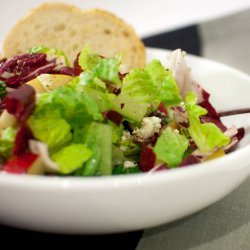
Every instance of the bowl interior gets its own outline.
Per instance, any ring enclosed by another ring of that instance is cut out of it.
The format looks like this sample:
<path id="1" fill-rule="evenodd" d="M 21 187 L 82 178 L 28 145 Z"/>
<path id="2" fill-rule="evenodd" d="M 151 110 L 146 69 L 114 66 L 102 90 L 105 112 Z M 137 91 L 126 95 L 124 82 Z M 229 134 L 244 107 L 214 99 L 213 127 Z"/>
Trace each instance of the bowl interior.
<path id="1" fill-rule="evenodd" d="M 22 176 L 0 174 L 0 222 L 10 225 L 35 230 L 70 233 L 105 233 L 131 231 L 158 225 L 175 220 L 206 207 L 229 193 L 247 177 L 250 171 L 250 135 L 249 130 L 250 114 L 231 116 L 223 119 L 227 126 L 235 125 L 246 129 L 246 134 L 236 150 L 224 157 L 204 163 L 182 168 L 150 174 L 136 174 L 124 176 L 94 177 L 85 178 L 67 177 Z M 187 63 L 191 68 L 194 79 L 211 94 L 211 102 L 218 111 L 249 107 L 250 79 L 246 74 L 221 64 L 205 59 L 193 56 L 187 56 Z M 168 51 L 159 49 L 147 48 L 148 61 L 158 57 L 166 66 Z"/>

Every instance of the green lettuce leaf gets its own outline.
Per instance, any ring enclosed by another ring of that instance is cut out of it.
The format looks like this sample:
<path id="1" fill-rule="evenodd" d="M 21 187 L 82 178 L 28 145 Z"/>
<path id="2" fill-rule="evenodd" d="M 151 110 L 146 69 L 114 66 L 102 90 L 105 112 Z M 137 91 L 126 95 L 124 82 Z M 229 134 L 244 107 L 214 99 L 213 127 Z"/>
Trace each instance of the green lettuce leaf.
<path id="1" fill-rule="evenodd" d="M 226 136 L 215 124 L 211 123 L 205 123 L 201 124 L 200 120 L 200 116 L 207 114 L 207 110 L 197 104 L 197 99 L 196 95 L 192 92 L 188 92 L 186 98 L 185 105 L 186 103 L 186 108 L 190 125 L 188 129 L 190 135 L 196 144 L 201 153 L 205 153 L 215 149 L 220 148 L 230 143 L 230 137 Z"/>
<path id="2" fill-rule="evenodd" d="M 170 70 L 167 71 L 163 66 L 159 60 L 152 60 L 151 63 L 146 66 L 146 69 L 149 73 L 152 78 L 154 83 L 157 87 L 158 89 L 157 98 L 167 106 L 169 107 L 172 106 L 179 104 L 182 100 L 181 96 L 180 95 L 178 86 Z"/>
<path id="3" fill-rule="evenodd" d="M 35 114 L 30 117 L 27 122 L 35 138 L 47 144 L 50 152 L 54 152 L 60 149 L 65 146 L 70 142 L 72 137 L 71 128 L 70 126 L 65 119 L 61 118 L 59 112 L 57 112 L 57 110 L 52 109 L 42 115 L 40 114 Z"/>
<path id="4" fill-rule="evenodd" d="M 114 94 L 108 92 L 105 83 L 104 86 L 102 81 L 98 81 L 98 77 L 93 80 L 91 77 L 91 74 L 88 72 L 83 72 L 79 77 L 75 77 L 69 84 L 72 88 L 76 90 L 76 92 L 87 95 L 93 99 L 96 103 L 100 111 L 103 112 L 111 109 L 111 104 L 110 100 L 114 99 Z"/>
<path id="5" fill-rule="evenodd" d="M 65 119 L 69 123 L 71 127 L 75 127 L 92 121 L 102 121 L 103 117 L 96 103 L 92 98 L 87 95 L 78 93 L 73 89 L 69 87 L 65 87 L 63 88 L 59 88 L 50 93 L 46 93 L 42 94 L 35 111 L 36 116 L 45 114 L 53 110 L 57 110 L 60 114 L 59 116 Z"/>
<path id="6" fill-rule="evenodd" d="M 0 138 L 0 155 L 6 159 L 7 159 L 11 156 L 12 150 L 14 146 L 15 138 L 16 134 L 16 130 L 12 127 L 9 127 L 1 131 Z"/>
<path id="7" fill-rule="evenodd" d="M 92 157 L 83 165 L 83 167 L 77 170 L 76 173 L 77 176 L 83 176 L 106 175 L 110 175 L 112 172 L 112 130 L 110 126 L 105 124 L 97 123 L 94 122 L 87 125 L 83 128 L 84 132 L 81 137 L 81 143 L 87 146 L 93 153 Z"/>
<path id="8" fill-rule="evenodd" d="M 91 77 L 93 81 L 96 78 L 100 79 L 100 80 L 108 83 L 121 84 L 121 81 L 119 77 L 119 67 L 121 63 L 121 57 L 117 56 L 113 58 L 104 58 L 96 54 L 92 53 L 92 52 L 89 47 L 85 47 L 80 54 L 78 62 L 81 67 L 84 71 L 91 72 Z"/>
<path id="9" fill-rule="evenodd" d="M 189 142 L 187 138 L 176 131 L 169 127 L 165 129 L 157 140 L 156 144 L 153 150 L 157 157 L 159 159 L 165 162 L 170 167 L 177 167 L 181 162 L 183 158 L 183 156 L 189 145 Z"/>
<path id="10" fill-rule="evenodd" d="M 151 102 L 157 100 L 157 87 L 154 83 L 149 73 L 144 69 L 134 69 L 124 78 L 123 82 L 123 86 L 121 92 L 118 96 L 114 98 L 112 102 L 114 110 L 120 113 L 126 117 L 135 121 L 140 122 L 147 112 L 150 106 Z"/>
<path id="11" fill-rule="evenodd" d="M 141 121 L 146 114 L 149 108 L 153 105 L 154 108 L 157 108 L 161 101 L 168 106 L 176 105 L 181 102 L 181 99 L 177 85 L 170 71 L 166 71 L 162 64 L 157 60 L 153 60 L 143 69 L 136 69 L 132 70 L 129 74 L 127 74 L 123 81 L 123 86 L 121 92 L 117 97 L 112 100 L 113 105 L 113 109 L 127 117 L 137 122 Z"/>
<path id="12" fill-rule="evenodd" d="M 69 60 L 68 59 L 64 52 L 55 48 L 49 48 L 45 46 L 41 45 L 40 45 L 33 47 L 28 50 L 28 53 L 45 53 L 49 56 L 52 57 L 56 57 L 62 61 L 66 66 L 70 66 Z"/>
<path id="13" fill-rule="evenodd" d="M 85 146 L 81 144 L 72 144 L 70 145 L 65 147 L 59 151 L 53 154 L 52 153 L 51 159 L 55 161 L 58 165 L 60 170 L 60 173 L 65 174 L 69 174 L 81 167 L 84 163 L 85 162 L 92 156 L 93 152 Z"/>
<path id="14" fill-rule="evenodd" d="M 179 103 L 183 101 L 179 92 L 179 89 L 175 80 L 173 76 L 171 71 L 169 70 L 170 71 L 166 71 L 166 77 L 165 81 L 162 82 L 162 85 L 160 93 L 160 100 L 168 107 L 177 106 L 175 105 L 181 104 Z"/>
<path id="15" fill-rule="evenodd" d="M 87 46 L 85 47 L 84 47 L 79 56 L 78 62 L 80 66 L 84 71 L 88 71 L 92 72 L 95 68 L 97 64 L 101 61 L 102 58 L 99 55 L 92 53 L 91 49 Z"/>
<path id="16" fill-rule="evenodd" d="M 124 128 L 122 124 L 121 124 L 118 126 L 113 122 L 109 120 L 108 121 L 108 125 L 111 127 L 112 131 L 112 142 L 113 144 L 118 142 L 121 139 Z"/>

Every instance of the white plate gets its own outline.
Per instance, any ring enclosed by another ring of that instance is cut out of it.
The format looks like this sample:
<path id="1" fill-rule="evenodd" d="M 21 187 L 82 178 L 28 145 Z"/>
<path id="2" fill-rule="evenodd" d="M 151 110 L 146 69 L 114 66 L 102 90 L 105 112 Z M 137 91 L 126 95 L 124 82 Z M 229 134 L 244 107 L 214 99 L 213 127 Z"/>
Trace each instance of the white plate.
<path id="1" fill-rule="evenodd" d="M 222 158 L 201 164 L 179 169 L 157 173 L 151 175 L 143 174 L 138 174 L 126 176 L 120 176 L 81 178 L 73 178 L 28 176 L 0 175 L 0 223 L 17 227 L 48 232 L 89 234 L 121 232 L 143 229 L 172 221 L 188 215 L 204 208 L 217 201 L 229 193 L 247 178 L 250 172 L 250 144 L 250 135 L 247 127 L 247 134 L 242 141 L 237 150 Z M 223 110 L 236 107 L 250 107 L 249 95 L 250 91 L 250 78 L 246 75 L 229 67 L 198 57 L 188 56 L 188 62 L 196 79 L 212 94 L 212 101 L 218 109 Z M 234 123 L 238 126 L 250 124 L 250 115 L 230 117 L 226 121 L 228 125 Z M 148 59 L 157 58 L 166 61 L 167 52 L 163 50 L 147 49 Z"/>

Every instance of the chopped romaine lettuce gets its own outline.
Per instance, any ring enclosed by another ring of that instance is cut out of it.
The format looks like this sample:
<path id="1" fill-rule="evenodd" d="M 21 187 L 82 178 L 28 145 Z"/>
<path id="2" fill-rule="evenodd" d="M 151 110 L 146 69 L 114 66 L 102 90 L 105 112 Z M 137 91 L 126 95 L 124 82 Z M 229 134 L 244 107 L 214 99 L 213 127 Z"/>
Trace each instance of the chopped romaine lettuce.
<path id="1" fill-rule="evenodd" d="M 59 88 L 50 93 L 46 93 L 42 94 L 35 111 L 36 116 L 45 114 L 51 111 L 49 110 L 57 110 L 60 112 L 60 116 L 66 120 L 72 127 L 75 127 L 93 121 L 102 121 L 103 117 L 96 103 L 92 98 L 87 95 L 78 93 L 70 87 L 66 87 L 62 88 Z"/>
<path id="2" fill-rule="evenodd" d="M 146 70 L 148 71 L 159 91 L 158 94 L 159 94 L 158 99 L 162 102 L 167 106 L 171 106 L 178 105 L 182 100 L 181 95 L 180 95 L 178 86 L 173 76 L 171 71 L 164 68 L 159 60 L 153 60 L 146 66 Z"/>
<path id="3" fill-rule="evenodd" d="M 91 72 L 91 79 L 97 78 L 104 82 L 116 84 L 120 85 L 121 81 L 119 77 L 119 67 L 121 63 L 121 56 L 117 56 L 113 58 L 104 58 L 98 55 L 91 52 L 90 48 L 86 47 L 85 47 L 80 54 L 78 62 L 81 67 L 84 71 Z"/>
<path id="4" fill-rule="evenodd" d="M 96 103 L 99 108 L 99 110 L 103 112 L 109 110 L 112 106 L 110 101 L 114 98 L 115 94 L 109 93 L 106 87 L 106 84 L 96 77 L 94 78 L 93 79 L 91 73 L 87 72 L 84 72 L 80 74 L 80 76 L 74 78 L 69 84 L 72 88 L 76 90 L 79 94 L 84 94 L 92 98 Z"/>
<path id="5" fill-rule="evenodd" d="M 85 162 L 92 156 L 93 152 L 85 146 L 81 144 L 72 144 L 63 148 L 59 151 L 53 154 L 52 153 L 51 159 L 55 161 L 58 165 L 59 167 L 60 173 L 65 174 L 69 174 L 71 173 L 82 166 L 84 162 Z"/>
<path id="6" fill-rule="evenodd" d="M 1 131 L 0 140 L 0 156 L 1 156 L 6 159 L 7 159 L 11 156 L 12 150 L 14 146 L 14 144 L 16 133 L 16 129 L 13 128 L 13 127 L 9 127 Z"/>
<path id="7" fill-rule="evenodd" d="M 229 137 L 222 132 L 215 124 L 211 123 L 204 123 L 202 124 L 200 120 L 200 116 L 205 115 L 207 114 L 207 110 L 197 104 L 197 99 L 196 95 L 192 92 L 188 92 L 187 94 L 185 104 L 186 102 L 186 108 L 188 115 L 189 123 L 190 125 L 188 129 L 190 135 L 196 144 L 199 150 L 203 153 L 205 153 L 215 149 L 227 145 L 230 141 L 230 137 Z"/>
<path id="8" fill-rule="evenodd" d="M 93 153 L 92 157 L 85 163 L 83 167 L 76 171 L 76 175 L 84 176 L 101 175 L 110 175 L 112 172 L 112 130 L 110 126 L 105 124 L 97 123 L 91 123 L 84 128 L 84 133 L 81 138 L 81 143 L 87 146 Z"/>
<path id="9" fill-rule="evenodd" d="M 112 130 L 112 142 L 113 144 L 118 142 L 121 138 L 124 128 L 122 124 L 119 125 L 121 126 L 118 126 L 113 122 L 109 120 L 108 123 L 109 127 L 110 126 Z"/>
<path id="10" fill-rule="evenodd" d="M 38 114 L 38 115 L 35 114 L 30 117 L 27 122 L 35 138 L 47 144 L 50 152 L 54 152 L 58 150 L 67 145 L 70 141 L 72 137 L 71 128 L 70 126 L 65 119 L 61 118 L 56 110 L 51 110 L 45 109 L 49 112 L 47 112 L 42 115 Z"/>
<path id="11" fill-rule="evenodd" d="M 183 158 L 183 156 L 189 145 L 189 142 L 187 138 L 179 133 L 178 131 L 168 127 L 168 128 L 162 131 L 162 133 L 158 139 L 155 146 L 153 150 L 159 160 L 161 160 L 166 163 L 169 167 L 177 167 L 181 162 Z"/>
<path id="12" fill-rule="evenodd" d="M 127 74 L 123 81 L 123 86 L 119 95 L 112 101 L 114 110 L 135 121 L 139 122 L 146 114 L 149 108 L 153 105 L 154 108 L 157 108 L 161 102 L 168 106 L 176 105 L 181 102 L 181 99 L 177 85 L 172 76 L 171 71 L 167 72 L 162 65 L 159 60 L 153 60 L 143 69 L 136 69 L 132 70 L 129 74 Z"/>
<path id="13" fill-rule="evenodd" d="M 179 92 L 179 89 L 175 80 L 172 74 L 172 71 L 168 70 L 167 72 L 166 70 L 166 77 L 165 81 L 162 82 L 162 85 L 160 93 L 160 98 L 163 103 L 167 106 L 170 107 L 180 104 L 180 103 L 182 100 L 181 96 Z"/>
<path id="14" fill-rule="evenodd" d="M 94 70 L 96 66 L 101 60 L 102 58 L 98 55 L 94 53 L 93 54 L 91 50 L 87 45 L 81 52 L 79 56 L 78 63 L 83 70 L 86 71 L 90 71 L 90 72 Z"/>

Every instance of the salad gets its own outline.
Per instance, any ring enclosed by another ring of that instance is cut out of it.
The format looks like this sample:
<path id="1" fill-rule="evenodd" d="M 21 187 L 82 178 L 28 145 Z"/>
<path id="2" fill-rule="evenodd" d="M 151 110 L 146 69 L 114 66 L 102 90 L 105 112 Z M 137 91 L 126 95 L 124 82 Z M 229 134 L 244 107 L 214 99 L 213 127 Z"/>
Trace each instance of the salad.
<path id="1" fill-rule="evenodd" d="M 93 52 L 89 47 L 85 47 L 76 58 L 74 65 L 70 65 L 66 55 L 61 51 L 40 46 L 29 49 L 27 53 L 15 56 L 9 59 L 1 59 L 0 64 L 0 91 L 1 105 L 0 128 L 0 171 L 18 174 L 31 174 L 69 176 L 98 176 L 160 171 L 168 170 L 202 162 L 225 155 L 234 149 L 237 143 L 244 135 L 243 129 L 238 129 L 234 126 L 227 128 L 222 122 L 219 115 L 209 101 L 209 94 L 197 83 L 192 79 L 190 71 L 185 62 L 185 53 L 179 49 L 169 55 L 169 68 L 165 68 L 159 60 L 152 60 L 143 68 L 134 69 L 129 72 L 122 72 L 122 56 L 118 55 L 112 58 L 105 58 Z"/>

